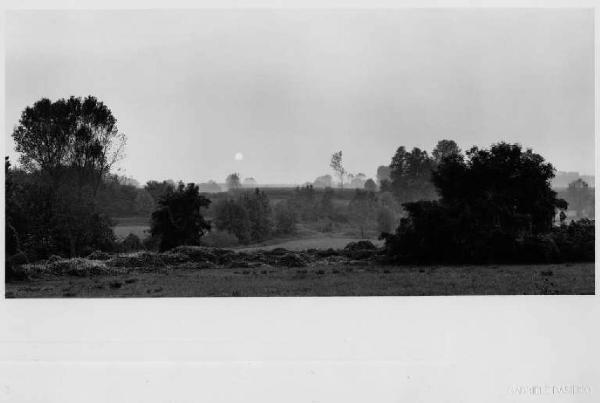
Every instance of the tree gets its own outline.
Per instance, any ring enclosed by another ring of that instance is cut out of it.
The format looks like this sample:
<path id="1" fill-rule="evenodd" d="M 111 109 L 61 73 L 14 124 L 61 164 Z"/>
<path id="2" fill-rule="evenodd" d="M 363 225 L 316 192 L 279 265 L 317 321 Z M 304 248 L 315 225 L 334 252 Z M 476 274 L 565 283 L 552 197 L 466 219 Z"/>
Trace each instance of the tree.
<path id="1" fill-rule="evenodd" d="M 285 235 L 294 234 L 296 231 L 297 218 L 294 210 L 287 201 L 280 201 L 275 205 L 274 212 L 274 225 L 276 234 Z"/>
<path id="2" fill-rule="evenodd" d="M 187 184 L 187 186 L 180 182 L 174 191 L 168 191 L 159 201 L 158 209 L 152 213 L 151 236 L 160 238 L 159 250 L 162 251 L 168 250 L 180 245 L 200 245 L 200 239 L 206 231 L 210 230 L 210 223 L 205 220 L 201 212 L 201 208 L 207 208 L 210 204 L 210 200 L 200 195 L 198 186 L 192 183 Z"/>
<path id="3" fill-rule="evenodd" d="M 156 204 L 159 202 L 164 195 L 175 190 L 176 185 L 173 180 L 165 180 L 161 182 L 153 180 L 147 182 L 144 188 L 151 196 Z"/>
<path id="4" fill-rule="evenodd" d="M 334 171 L 338 177 L 340 181 L 340 186 L 343 190 L 344 184 L 344 179 L 347 173 L 345 169 L 342 164 L 342 151 L 341 151 L 334 153 L 331 157 L 330 166 Z"/>
<path id="5" fill-rule="evenodd" d="M 99 245 L 109 245 L 113 236 L 108 218 L 100 214 L 96 201 L 98 189 L 109 174 L 112 166 L 122 157 L 126 138 L 117 128 L 116 121 L 109 108 L 94 97 L 89 96 L 84 99 L 73 97 L 53 102 L 45 98 L 38 101 L 23 111 L 20 119 L 12 134 L 22 167 L 29 176 L 30 183 L 22 189 L 37 194 L 37 200 L 30 200 L 44 205 L 44 211 L 31 210 L 28 220 L 30 224 L 25 235 L 31 248 L 56 253 L 67 253 L 73 256 L 84 253 L 87 248 Z M 37 228 L 46 227 L 45 236 Z"/>
<path id="6" fill-rule="evenodd" d="M 390 186 L 391 190 L 401 203 L 410 201 L 436 199 L 435 187 L 431 181 L 431 176 L 433 168 L 433 162 L 426 152 L 415 147 L 411 152 L 407 152 L 404 146 L 399 147 L 390 164 L 391 174 L 391 182 Z"/>
<path id="7" fill-rule="evenodd" d="M 461 150 L 458 146 L 455 141 L 451 140 L 440 140 L 432 152 L 432 156 L 436 164 L 436 165 L 441 163 L 443 158 L 448 157 L 452 155 L 457 155 L 461 154 Z"/>
<path id="8" fill-rule="evenodd" d="M 511 232 L 520 231 L 540 233 L 551 229 L 556 210 L 562 203 L 551 188 L 550 181 L 554 175 L 554 167 L 549 163 L 545 162 L 544 158 L 530 149 L 524 151 L 520 145 L 503 143 L 491 145 L 489 150 L 474 147 L 467 152 L 467 159 L 458 154 L 445 159 L 433 175 L 433 181 L 445 204 L 461 205 L 478 214 L 477 222 L 487 227 L 495 226 Z"/>
<path id="9" fill-rule="evenodd" d="M 422 261 L 461 262 L 509 261 L 519 256 L 518 250 L 521 244 L 529 239 L 539 244 L 549 252 L 553 246 L 540 237 L 551 232 L 556 209 L 565 208 L 565 202 L 557 198 L 549 183 L 554 175 L 554 167 L 530 149 L 523 151 L 519 144 L 497 143 L 486 149 L 473 148 L 467 152 L 466 158 L 458 153 L 445 157 L 433 175 L 433 181 L 441 197 L 439 201 L 423 201 L 403 203 L 408 216 L 402 219 L 394 235 L 386 236 L 386 247 L 389 253 L 396 258 Z"/>
<path id="10" fill-rule="evenodd" d="M 364 185 L 364 189 L 367 191 L 372 192 L 376 192 L 377 190 L 377 186 L 374 180 L 373 179 L 369 179 L 365 181 Z"/>
<path id="11" fill-rule="evenodd" d="M 226 186 L 228 190 L 233 191 L 237 190 L 241 188 L 240 176 L 239 173 L 233 173 L 229 175 L 228 175 L 226 179 Z"/>
<path id="12" fill-rule="evenodd" d="M 221 231 L 226 231 L 236 236 L 240 243 L 246 244 L 250 242 L 250 221 L 248 215 L 248 213 L 242 204 L 237 201 L 230 199 L 225 200 L 219 200 L 215 206 L 215 216 L 214 223 L 216 228 Z"/>
<path id="13" fill-rule="evenodd" d="M 245 193 L 242 197 L 242 204 L 247 212 L 250 225 L 250 239 L 255 242 L 259 242 L 265 240 L 271 235 L 272 229 L 272 213 L 269 200 L 266 194 L 258 189 L 255 189 L 255 191 L 251 193 Z"/>
<path id="14" fill-rule="evenodd" d="M 28 170 L 40 170 L 48 174 L 54 185 L 68 169 L 76 174 L 79 181 L 78 185 L 89 184 L 96 191 L 103 177 L 122 156 L 126 140 L 125 136 L 118 131 L 115 118 L 109 108 L 91 95 L 84 99 L 71 96 L 68 100 L 62 99 L 53 102 L 46 98 L 39 100 L 31 107 L 26 107 L 22 114 L 18 125 L 13 132 L 13 138 L 16 144 L 16 151 L 21 153 L 20 162 Z"/>

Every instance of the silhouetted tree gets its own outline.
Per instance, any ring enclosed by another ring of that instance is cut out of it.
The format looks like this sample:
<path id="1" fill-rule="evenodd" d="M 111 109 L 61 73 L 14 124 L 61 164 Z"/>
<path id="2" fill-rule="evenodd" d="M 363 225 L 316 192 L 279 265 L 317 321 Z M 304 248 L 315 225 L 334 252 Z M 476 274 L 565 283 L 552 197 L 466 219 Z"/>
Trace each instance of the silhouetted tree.
<path id="1" fill-rule="evenodd" d="M 121 158 L 126 137 L 118 131 L 115 118 L 109 108 L 92 96 L 83 99 L 74 97 L 53 102 L 45 98 L 26 108 L 12 134 L 22 167 L 29 176 L 27 185 L 22 188 L 31 194 L 23 196 L 34 204 L 43 205 L 44 211 L 29 209 L 27 233 L 23 235 L 31 249 L 74 255 L 84 253 L 87 248 L 103 245 L 110 245 L 114 237 L 108 218 L 100 214 L 96 201 L 97 192 L 104 179 L 109 175 L 111 167 Z M 42 236 L 41 227 L 45 227 L 46 234 Z"/>
<path id="2" fill-rule="evenodd" d="M 160 239 L 159 250 L 164 251 L 180 245 L 200 245 L 200 239 L 206 231 L 210 230 L 210 223 L 205 220 L 201 212 L 201 208 L 207 208 L 210 204 L 210 200 L 199 194 L 198 186 L 192 183 L 185 185 L 181 182 L 174 191 L 168 191 L 159 201 L 159 207 L 152 215 L 151 235 Z"/>
<path id="3" fill-rule="evenodd" d="M 386 236 L 386 248 L 390 254 L 399 260 L 472 262 L 509 260 L 518 258 L 518 251 L 524 239 L 532 239 L 551 232 L 556 208 L 564 207 L 564 201 L 556 198 L 556 193 L 549 187 L 555 169 L 539 155 L 528 149 L 524 152 L 519 144 L 498 143 L 487 149 L 473 148 L 467 152 L 466 158 L 459 154 L 451 155 L 443 159 L 440 165 L 433 175 L 433 181 L 441 197 L 440 201 L 422 201 L 403 204 L 408 216 L 401 220 L 395 235 Z"/>

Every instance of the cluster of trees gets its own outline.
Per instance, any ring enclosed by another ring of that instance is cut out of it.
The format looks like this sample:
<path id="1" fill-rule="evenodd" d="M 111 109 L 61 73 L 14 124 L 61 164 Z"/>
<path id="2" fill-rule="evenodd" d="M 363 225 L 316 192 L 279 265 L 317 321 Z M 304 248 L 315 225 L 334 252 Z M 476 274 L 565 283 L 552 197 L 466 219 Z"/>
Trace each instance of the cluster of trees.
<path id="1" fill-rule="evenodd" d="M 392 192 L 400 203 L 422 200 L 432 200 L 437 199 L 438 195 L 435 187 L 432 181 L 432 175 L 445 157 L 454 155 L 458 155 L 462 152 L 454 140 L 442 140 L 437 143 L 430 156 L 426 151 L 416 147 L 409 151 L 403 146 L 399 147 L 392 159 L 389 167 L 379 167 L 377 173 L 380 184 L 381 190 Z"/>
<path id="2" fill-rule="evenodd" d="M 94 249 L 107 249 L 113 245 L 114 239 L 109 218 L 99 207 L 98 197 L 105 192 L 104 185 L 113 165 L 121 157 L 126 137 L 118 131 L 116 121 L 109 108 L 92 96 L 84 98 L 71 97 L 53 102 L 43 98 L 23 111 L 19 122 L 12 134 L 17 150 L 20 154 L 20 167 L 14 168 L 7 158 L 5 162 L 7 256 L 21 253 L 33 260 L 55 254 L 76 256 Z"/>
<path id="3" fill-rule="evenodd" d="M 539 155 L 516 144 L 498 143 L 487 149 L 472 148 L 464 155 L 460 152 L 444 153 L 431 173 L 432 182 L 440 200 L 409 201 L 403 204 L 407 216 L 403 218 L 395 233 L 384 235 L 387 251 L 391 258 L 399 262 L 479 263 L 484 262 L 546 261 L 559 258 L 583 259 L 590 258 L 590 248 L 575 257 L 571 250 L 566 252 L 570 243 L 564 234 L 577 233 L 583 245 L 593 245 L 593 225 L 586 223 L 575 223 L 573 228 L 555 228 L 553 223 L 556 210 L 565 210 L 568 204 L 551 189 L 550 181 L 554 175 L 554 168 Z M 392 167 L 392 186 L 394 179 L 394 167 Z"/>
<path id="4" fill-rule="evenodd" d="M 220 200 L 215 203 L 213 214 L 215 228 L 220 231 L 225 231 L 236 236 L 239 242 L 245 244 L 252 242 L 259 242 L 268 239 L 272 234 L 274 230 L 273 225 L 273 215 L 269 199 L 266 194 L 258 189 L 253 192 L 246 192 L 239 194 L 237 198 L 229 198 Z"/>

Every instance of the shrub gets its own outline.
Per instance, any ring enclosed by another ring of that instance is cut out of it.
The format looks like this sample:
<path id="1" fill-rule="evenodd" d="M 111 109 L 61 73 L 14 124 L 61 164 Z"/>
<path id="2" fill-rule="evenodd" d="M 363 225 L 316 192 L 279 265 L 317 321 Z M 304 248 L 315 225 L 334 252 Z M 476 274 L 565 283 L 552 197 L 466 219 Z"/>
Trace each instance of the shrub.
<path id="1" fill-rule="evenodd" d="M 160 237 L 159 250 L 162 251 L 168 250 L 179 245 L 199 245 L 201 238 L 205 231 L 210 230 L 210 223 L 207 222 L 202 215 L 200 209 L 208 207 L 211 201 L 199 194 L 199 189 L 197 185 L 190 183 L 186 186 L 180 182 L 176 190 L 167 192 L 159 201 L 159 207 L 152 215 L 151 233 L 153 237 Z"/>

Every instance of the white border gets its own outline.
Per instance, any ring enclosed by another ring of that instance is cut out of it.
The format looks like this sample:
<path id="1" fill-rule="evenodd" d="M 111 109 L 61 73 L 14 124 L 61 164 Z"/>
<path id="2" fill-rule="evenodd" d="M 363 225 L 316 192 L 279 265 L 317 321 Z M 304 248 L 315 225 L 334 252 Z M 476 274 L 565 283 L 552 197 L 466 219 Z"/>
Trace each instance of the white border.
<path id="1" fill-rule="evenodd" d="M 235 402 L 239 401 L 308 402 L 422 401 L 445 402 L 557 401 L 600 402 L 600 306 L 598 296 L 489 296 L 483 297 L 231 298 L 28 300 L 0 300 L 0 401 L 81 402 L 96 401 L 127 402 Z M 203 1 L 58 1 L 5 1 L 4 9 L 141 8 L 290 8 L 493 7 L 598 7 L 597 1 L 371 1 Z M 587 388 L 573 395 L 563 394 L 569 384 Z M 2 34 L 1 70 L 4 74 L 4 38 Z M 596 73 L 598 66 L 597 46 L 600 36 L 596 28 Z M 0 123 L 4 129 L 5 111 L 2 107 Z M 598 82 L 596 78 L 596 102 L 598 106 Z M 600 143 L 596 141 L 596 156 L 600 150 Z M 5 83 L 2 73 L 2 100 Z M 600 21 L 596 8 L 596 27 Z M 4 31 L 4 12 L 0 24 Z M 596 291 L 600 283 L 596 275 Z"/>

